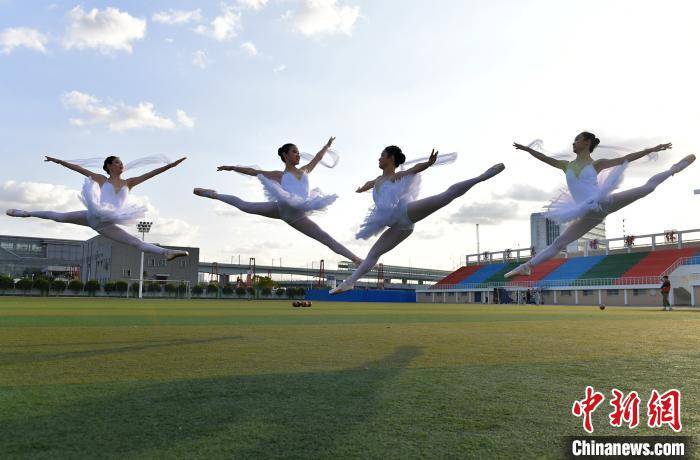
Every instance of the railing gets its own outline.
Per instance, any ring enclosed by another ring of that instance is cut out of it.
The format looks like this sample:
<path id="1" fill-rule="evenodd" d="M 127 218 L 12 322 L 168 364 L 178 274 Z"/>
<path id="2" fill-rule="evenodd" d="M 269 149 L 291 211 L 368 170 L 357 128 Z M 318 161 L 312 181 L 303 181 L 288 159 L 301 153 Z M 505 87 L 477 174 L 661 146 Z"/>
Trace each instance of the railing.
<path id="1" fill-rule="evenodd" d="M 688 257 L 683 257 L 678 259 L 659 276 L 669 275 L 674 271 L 681 265 L 691 265 L 700 264 L 700 256 L 692 256 Z"/>
<path id="2" fill-rule="evenodd" d="M 604 286 L 645 285 L 655 285 L 660 283 L 660 276 L 645 276 L 641 277 L 607 278 L 581 279 L 555 280 L 521 281 L 477 283 L 448 284 L 437 284 L 419 292 L 434 291 L 463 291 L 477 289 L 510 288 L 511 289 L 548 289 L 560 287 L 581 287 Z"/>

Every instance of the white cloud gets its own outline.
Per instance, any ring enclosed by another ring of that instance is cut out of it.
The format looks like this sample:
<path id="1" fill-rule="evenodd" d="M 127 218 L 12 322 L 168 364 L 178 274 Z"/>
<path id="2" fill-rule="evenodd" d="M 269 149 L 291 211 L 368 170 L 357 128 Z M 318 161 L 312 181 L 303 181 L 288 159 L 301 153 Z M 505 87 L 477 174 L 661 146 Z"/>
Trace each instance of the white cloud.
<path id="1" fill-rule="evenodd" d="M 70 23 L 67 27 L 63 42 L 66 49 L 83 49 L 88 48 L 97 49 L 103 53 L 109 53 L 113 51 L 124 51 L 128 53 L 132 52 L 132 42 L 144 38 L 146 30 L 146 21 L 132 16 L 115 8 L 109 7 L 101 11 L 95 8 L 86 13 L 81 6 L 76 6 L 69 12 L 68 16 Z"/>
<path id="2" fill-rule="evenodd" d="M 237 0 L 237 3 L 242 6 L 249 9 L 258 10 L 262 9 L 267 3 L 268 0 Z"/>
<path id="3" fill-rule="evenodd" d="M 241 44 L 240 48 L 246 52 L 249 56 L 254 56 L 258 55 L 258 51 L 254 44 L 251 42 L 246 42 L 242 44 Z"/>
<path id="4" fill-rule="evenodd" d="M 519 209 L 517 203 L 485 202 L 462 206 L 459 210 L 451 215 L 448 219 L 450 223 L 467 223 L 491 225 L 499 224 L 505 221 L 516 219 L 519 217 Z"/>
<path id="5" fill-rule="evenodd" d="M 191 11 L 170 9 L 167 11 L 162 11 L 155 13 L 152 17 L 152 21 L 170 25 L 185 24 L 192 22 L 199 22 L 202 18 L 200 9 L 192 10 Z"/>
<path id="6" fill-rule="evenodd" d="M 190 128 L 194 127 L 195 123 L 195 119 L 187 115 L 185 111 L 180 109 L 179 108 L 176 112 L 177 116 L 177 120 L 179 124 L 188 128 Z"/>
<path id="7" fill-rule="evenodd" d="M 504 193 L 493 193 L 494 198 L 502 199 L 505 198 L 511 199 L 517 201 L 529 201 L 533 202 L 546 201 L 555 198 L 557 194 L 557 190 L 543 190 L 531 185 L 523 183 L 512 187 Z"/>
<path id="8" fill-rule="evenodd" d="M 193 52 L 192 64 L 202 69 L 206 68 L 209 64 L 210 61 L 208 59 L 205 51 L 201 50 L 197 50 L 194 54 Z"/>
<path id="9" fill-rule="evenodd" d="M 286 65 L 282 64 L 273 68 L 273 72 L 275 73 L 279 73 L 285 70 L 286 70 Z"/>
<path id="10" fill-rule="evenodd" d="M 44 53 L 46 52 L 45 46 L 49 40 L 46 36 L 35 29 L 21 27 L 19 28 L 6 28 L 0 35 L 0 45 L 4 54 L 9 54 L 16 48 L 23 47 Z"/>
<path id="11" fill-rule="evenodd" d="M 195 32 L 213 38 L 218 41 L 228 41 L 235 37 L 241 26 L 241 14 L 233 7 L 223 4 L 221 7 L 221 15 L 216 17 L 211 21 L 209 26 L 201 25 L 195 28 Z"/>
<path id="12" fill-rule="evenodd" d="M 170 130 L 175 128 L 175 123 L 170 119 L 159 115 L 155 112 L 153 104 L 148 102 L 142 102 L 135 106 L 130 106 L 120 102 L 110 105 L 105 104 L 95 96 L 77 91 L 72 91 L 62 96 L 62 101 L 67 108 L 74 109 L 85 117 L 70 119 L 70 123 L 76 126 L 80 126 L 104 124 L 108 126 L 110 130 L 117 132 L 140 128 L 149 128 Z"/>
<path id="13" fill-rule="evenodd" d="M 351 35 L 353 27 L 359 17 L 360 11 L 359 6 L 355 6 L 339 5 L 337 0 L 304 0 L 300 11 L 289 11 L 284 18 L 292 22 L 294 30 L 306 36 L 319 36 L 339 34 Z"/>
<path id="14" fill-rule="evenodd" d="M 14 208 L 28 210 L 49 210 L 61 212 L 74 211 L 84 209 L 84 207 L 78 198 L 79 194 L 78 190 L 72 189 L 64 186 L 45 183 L 29 182 L 20 182 L 9 180 L 0 185 L 0 205 L 4 208 Z"/>

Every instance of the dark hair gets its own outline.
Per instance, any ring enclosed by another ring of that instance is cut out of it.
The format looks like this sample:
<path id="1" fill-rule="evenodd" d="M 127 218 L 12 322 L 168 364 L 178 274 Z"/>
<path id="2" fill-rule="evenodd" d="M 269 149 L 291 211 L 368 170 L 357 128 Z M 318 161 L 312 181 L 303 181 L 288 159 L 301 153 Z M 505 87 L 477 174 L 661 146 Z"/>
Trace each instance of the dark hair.
<path id="1" fill-rule="evenodd" d="M 600 138 L 599 140 L 593 133 L 587 132 L 583 132 L 579 134 L 584 137 L 584 139 L 590 140 L 591 144 L 590 152 L 594 152 L 592 151 L 597 147 L 600 142 Z"/>
<path id="2" fill-rule="evenodd" d="M 668 279 L 669 277 L 666 275 L 663 276 L 664 279 Z"/>
<path id="3" fill-rule="evenodd" d="M 394 145 L 388 146 L 384 149 L 388 157 L 389 156 L 393 157 L 395 166 L 397 167 L 405 162 L 406 158 L 401 149 Z"/>
<path id="4" fill-rule="evenodd" d="M 294 145 L 295 144 L 289 143 L 287 143 L 278 149 L 278 154 L 283 162 L 286 162 L 284 156 L 284 154 L 288 153 Z"/>
<path id="5" fill-rule="evenodd" d="M 104 160 L 103 169 L 107 174 L 109 174 L 108 165 L 111 165 L 114 161 L 114 160 L 118 158 L 119 157 L 113 156 L 109 156 Z"/>

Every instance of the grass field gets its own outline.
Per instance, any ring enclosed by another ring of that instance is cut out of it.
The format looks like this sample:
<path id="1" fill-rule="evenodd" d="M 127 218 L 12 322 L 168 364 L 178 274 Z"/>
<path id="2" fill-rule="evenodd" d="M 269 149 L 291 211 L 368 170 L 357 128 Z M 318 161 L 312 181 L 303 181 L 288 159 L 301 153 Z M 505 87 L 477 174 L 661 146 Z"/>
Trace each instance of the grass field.
<path id="1" fill-rule="evenodd" d="M 49 299 L 5 298 L 0 298 L 0 456 L 46 458 L 252 458 L 257 457 L 360 458 L 470 457 L 555 458 L 562 456 L 562 435 L 582 435 L 581 421 L 570 414 L 572 402 L 583 397 L 586 384 L 606 393 L 607 400 L 594 415 L 596 434 L 671 434 L 670 429 L 611 429 L 608 424 L 610 389 L 637 390 L 642 398 L 642 426 L 646 420 L 644 406 L 651 390 L 681 389 L 683 433 L 697 435 L 700 430 L 700 314 L 693 311 L 663 312 L 657 309 L 570 307 L 317 303 L 310 309 L 292 309 L 288 302 Z"/>

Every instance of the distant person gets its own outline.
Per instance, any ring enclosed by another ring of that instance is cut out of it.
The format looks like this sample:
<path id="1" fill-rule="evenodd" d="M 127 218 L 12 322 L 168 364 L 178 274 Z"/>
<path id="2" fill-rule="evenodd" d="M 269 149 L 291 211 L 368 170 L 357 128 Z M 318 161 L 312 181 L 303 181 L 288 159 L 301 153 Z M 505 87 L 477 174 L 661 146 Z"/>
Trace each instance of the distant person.
<path id="1" fill-rule="evenodd" d="M 661 288 L 661 293 L 663 301 L 663 311 L 671 311 L 672 309 L 671 305 L 669 301 L 669 295 L 671 288 L 671 284 L 667 275 L 662 277 L 663 282 Z"/>
<path id="2" fill-rule="evenodd" d="M 526 292 L 526 304 L 531 304 L 532 302 L 532 293 L 530 289 L 529 288 Z"/>

